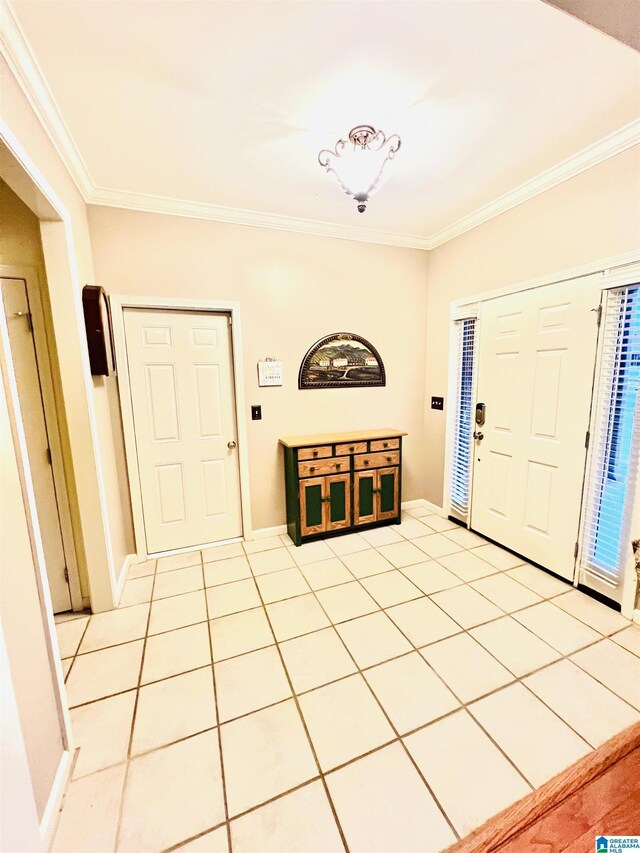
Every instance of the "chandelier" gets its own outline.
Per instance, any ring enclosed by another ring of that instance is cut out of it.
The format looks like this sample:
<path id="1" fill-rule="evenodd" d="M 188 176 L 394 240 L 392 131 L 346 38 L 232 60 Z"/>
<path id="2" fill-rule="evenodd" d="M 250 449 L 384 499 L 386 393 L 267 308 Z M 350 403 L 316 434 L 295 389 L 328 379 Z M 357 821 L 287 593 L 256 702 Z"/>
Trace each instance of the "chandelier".
<path id="1" fill-rule="evenodd" d="M 356 201 L 358 211 L 364 214 L 368 200 L 382 182 L 383 172 L 388 161 L 394 158 L 401 145 L 401 138 L 396 134 L 387 138 L 383 132 L 368 125 L 359 125 L 350 131 L 347 139 L 341 139 L 337 142 L 333 151 L 325 149 L 319 152 L 318 159 L 321 166 L 334 174 L 343 191 Z"/>

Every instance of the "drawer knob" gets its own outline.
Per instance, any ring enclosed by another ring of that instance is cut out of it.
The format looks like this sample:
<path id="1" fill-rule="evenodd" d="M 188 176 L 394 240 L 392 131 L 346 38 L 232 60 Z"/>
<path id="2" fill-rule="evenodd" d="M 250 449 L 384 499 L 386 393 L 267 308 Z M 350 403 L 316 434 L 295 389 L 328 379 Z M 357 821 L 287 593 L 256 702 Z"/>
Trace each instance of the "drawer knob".
<path id="1" fill-rule="evenodd" d="M 317 449 L 316 451 L 315 449 L 312 453 L 313 457 L 317 457 L 318 453 Z"/>
<path id="2" fill-rule="evenodd" d="M 352 446 L 349 448 L 350 452 L 353 452 L 355 448 L 353 447 L 355 446 Z"/>
<path id="3" fill-rule="evenodd" d="M 387 449 L 386 448 L 388 447 L 388 443 L 386 442 L 383 443 L 383 448 Z"/>
<path id="4" fill-rule="evenodd" d="M 388 462 L 391 462 L 393 457 L 389 456 L 386 457 L 386 458 Z"/>
<path id="5" fill-rule="evenodd" d="M 369 460 L 367 459 L 364 460 L 364 465 L 368 465 L 369 464 Z"/>
<path id="6" fill-rule="evenodd" d="M 310 473 L 313 473 L 315 471 L 315 467 L 314 466 L 310 466 Z"/>
<path id="7" fill-rule="evenodd" d="M 341 463 L 336 463 L 336 469 L 340 469 L 341 467 Z"/>

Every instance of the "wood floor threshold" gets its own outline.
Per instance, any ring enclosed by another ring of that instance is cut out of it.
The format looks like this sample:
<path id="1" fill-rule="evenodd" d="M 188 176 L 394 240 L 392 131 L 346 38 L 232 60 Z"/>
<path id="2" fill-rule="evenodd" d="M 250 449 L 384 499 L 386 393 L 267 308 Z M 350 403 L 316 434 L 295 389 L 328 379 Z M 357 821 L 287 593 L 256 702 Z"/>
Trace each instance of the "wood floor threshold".
<path id="1" fill-rule="evenodd" d="M 580 793 L 590 784 L 622 762 L 629 766 L 632 780 L 640 787 L 640 774 L 633 770 L 633 766 L 640 766 L 640 722 L 626 729 L 522 799 L 490 819 L 486 823 L 446 850 L 445 853 L 514 853 L 520 849 L 535 850 L 535 841 L 531 838 L 525 842 L 524 834 L 539 824 L 555 810 L 572 797 Z M 627 795 L 622 786 L 616 788 L 617 798 L 602 816 L 615 813 L 617 806 L 623 804 Z M 550 846 L 545 842 L 544 850 L 569 850 L 572 841 L 577 841 L 583 833 L 579 831 L 572 839 L 566 838 L 564 844 L 558 839 L 559 846 Z M 589 850 L 593 848 L 593 839 L 597 830 L 595 825 L 582 828 L 592 830 Z M 633 834 L 634 830 L 630 827 L 618 834 Z"/>

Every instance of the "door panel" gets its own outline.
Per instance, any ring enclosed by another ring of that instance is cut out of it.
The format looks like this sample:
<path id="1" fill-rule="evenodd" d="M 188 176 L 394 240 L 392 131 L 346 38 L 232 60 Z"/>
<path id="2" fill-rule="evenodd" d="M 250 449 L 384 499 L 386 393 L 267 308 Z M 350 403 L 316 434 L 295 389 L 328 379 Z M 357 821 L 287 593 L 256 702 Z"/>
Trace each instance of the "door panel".
<path id="1" fill-rule="evenodd" d="M 502 297 L 482 303 L 478 360 L 477 402 L 486 403 L 486 422 L 476 430 L 484 437 L 475 441 L 471 525 L 476 531 L 571 580 L 574 570 L 574 548 L 578 531 L 581 491 L 586 456 L 585 437 L 588 425 L 597 337 L 597 315 L 593 313 L 599 302 L 598 275 Z"/>
<path id="2" fill-rule="evenodd" d="M 377 520 L 376 510 L 375 495 L 376 481 L 377 483 L 376 471 L 354 472 L 354 524 L 364 524 L 373 522 Z"/>
<path id="3" fill-rule="evenodd" d="M 324 477 L 301 480 L 299 485 L 300 493 L 300 505 L 301 535 L 306 536 L 326 531 L 325 492 L 326 485 Z"/>
<path id="4" fill-rule="evenodd" d="M 398 517 L 398 495 L 399 487 L 398 476 L 399 468 L 388 468 L 386 469 L 381 469 L 377 472 L 378 478 L 378 504 L 377 519 L 381 520 Z"/>
<path id="5" fill-rule="evenodd" d="M 237 441 L 230 332 L 227 316 L 202 312 L 125 309 L 124 319 L 147 551 L 151 553 L 206 544 L 242 535 L 239 475 L 237 451 L 227 443 Z"/>
<path id="6" fill-rule="evenodd" d="M 351 526 L 351 509 L 350 478 L 350 474 L 343 474 L 330 476 L 326 478 L 326 490 L 328 501 L 329 510 L 327 522 L 327 530 L 335 530 L 345 528 Z"/>
<path id="7" fill-rule="evenodd" d="M 55 484 L 48 454 L 49 443 L 32 330 L 30 320 L 30 313 L 25 281 L 20 279 L 1 279 L 3 305 L 6 315 L 12 361 L 16 378 L 21 415 L 24 428 L 39 525 L 54 613 L 72 609 L 68 582 L 65 575 L 66 565 Z"/>

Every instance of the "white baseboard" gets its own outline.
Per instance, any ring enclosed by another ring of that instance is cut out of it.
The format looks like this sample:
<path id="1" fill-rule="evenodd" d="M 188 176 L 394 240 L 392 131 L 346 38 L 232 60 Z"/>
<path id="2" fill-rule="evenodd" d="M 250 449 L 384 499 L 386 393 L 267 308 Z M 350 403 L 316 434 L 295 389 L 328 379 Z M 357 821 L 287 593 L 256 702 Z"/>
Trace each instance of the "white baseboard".
<path id="1" fill-rule="evenodd" d="M 436 505 L 425 499 L 417 499 L 414 500 L 403 502 L 401 506 L 402 510 L 423 507 L 440 516 L 445 518 L 445 513 L 443 508 Z"/>
<path id="2" fill-rule="evenodd" d="M 65 750 L 62 755 L 59 764 L 39 827 L 44 850 L 50 849 L 53 838 L 57 825 L 60 808 L 69 783 L 72 764 L 72 754 L 69 750 Z"/>
<path id="3" fill-rule="evenodd" d="M 141 561 L 137 554 L 128 554 L 124 559 L 117 582 L 115 592 L 115 606 L 118 607 L 123 588 L 127 578 L 131 566 Z"/>
<path id="4" fill-rule="evenodd" d="M 251 531 L 249 535 L 244 538 L 250 540 L 286 534 L 287 532 L 287 524 L 258 529 Z"/>

